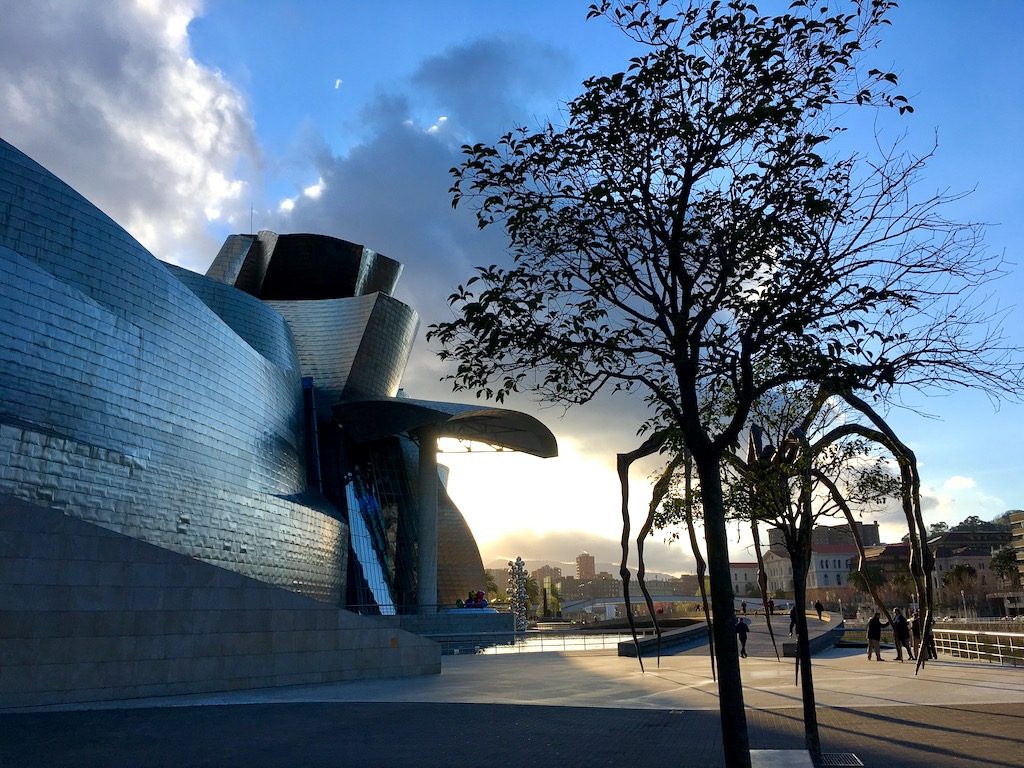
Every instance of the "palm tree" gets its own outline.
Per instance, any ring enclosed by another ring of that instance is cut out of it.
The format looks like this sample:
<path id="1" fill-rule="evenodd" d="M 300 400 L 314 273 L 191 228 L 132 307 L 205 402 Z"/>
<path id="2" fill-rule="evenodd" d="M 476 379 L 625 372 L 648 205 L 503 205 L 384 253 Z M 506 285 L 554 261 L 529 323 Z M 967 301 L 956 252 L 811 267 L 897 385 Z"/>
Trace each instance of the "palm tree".
<path id="1" fill-rule="evenodd" d="M 1016 558 L 1016 551 L 1011 547 L 1004 547 L 996 552 L 992 557 L 988 568 L 1000 579 L 1003 584 L 1015 589 L 1020 586 L 1020 575 Z"/>
<path id="2" fill-rule="evenodd" d="M 485 591 L 489 602 L 496 602 L 499 597 L 498 587 L 493 574 L 490 570 L 484 570 L 484 577 Z"/>
<path id="3" fill-rule="evenodd" d="M 536 578 L 531 575 L 527 579 L 526 583 L 527 601 L 532 612 L 536 613 L 537 608 L 540 604 L 540 588 Z"/>
<path id="4" fill-rule="evenodd" d="M 944 586 L 956 590 L 965 590 L 973 586 L 977 577 L 977 570 L 972 566 L 965 563 L 957 563 L 950 568 L 944 575 L 942 580 Z"/>

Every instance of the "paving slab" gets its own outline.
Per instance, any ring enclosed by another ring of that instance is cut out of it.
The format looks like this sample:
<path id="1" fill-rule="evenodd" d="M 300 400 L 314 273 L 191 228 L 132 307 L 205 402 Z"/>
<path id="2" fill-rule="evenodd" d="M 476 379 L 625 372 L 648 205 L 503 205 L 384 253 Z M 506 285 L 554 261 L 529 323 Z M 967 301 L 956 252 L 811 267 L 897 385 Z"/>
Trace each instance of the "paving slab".
<path id="1" fill-rule="evenodd" d="M 704 655 L 684 654 L 646 662 L 642 673 L 636 659 L 620 658 L 612 651 L 445 657 L 440 675 L 408 679 L 364 681 L 211 695 L 171 697 L 0 714 L 0 766 L 218 766 L 451 766 L 564 765 L 702 768 L 722 765 L 717 689 Z M 812 660 L 821 738 L 824 751 L 856 754 L 865 765 L 892 768 L 1018 768 L 1024 764 L 1024 669 L 944 659 L 930 663 L 917 675 L 913 664 L 869 661 L 861 650 L 834 649 Z M 801 703 L 793 659 L 751 657 L 741 661 L 750 744 L 753 750 L 798 751 L 804 747 Z"/>

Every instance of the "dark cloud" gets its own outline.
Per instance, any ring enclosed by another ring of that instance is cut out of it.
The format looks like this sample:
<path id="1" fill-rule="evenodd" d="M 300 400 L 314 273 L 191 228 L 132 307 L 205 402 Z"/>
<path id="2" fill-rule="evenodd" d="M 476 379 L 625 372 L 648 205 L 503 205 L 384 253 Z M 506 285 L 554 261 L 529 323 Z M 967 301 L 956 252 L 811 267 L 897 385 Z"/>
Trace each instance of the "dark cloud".
<path id="1" fill-rule="evenodd" d="M 412 78 L 412 83 L 445 114 L 467 129 L 472 135 L 488 141 L 519 125 L 531 126 L 538 118 L 529 110 L 538 104 L 537 97 L 558 92 L 571 65 L 569 57 L 563 52 L 525 38 L 488 38 L 459 46 L 424 61 Z M 546 112 L 556 105 L 550 100 L 545 100 L 542 107 Z"/>
<path id="2" fill-rule="evenodd" d="M 471 400 L 465 392 L 453 395 L 450 384 L 439 381 L 447 371 L 424 338 L 427 325 L 451 317 L 446 299 L 456 286 L 470 277 L 474 266 L 503 262 L 507 257 L 507 240 L 498 226 L 480 230 L 470 208 L 451 209 L 451 168 L 460 162 L 462 142 L 500 133 L 521 122 L 534 123 L 530 107 L 542 100 L 554 105 L 557 89 L 569 87 L 569 60 L 561 53 L 528 41 L 487 39 L 455 48 L 425 61 L 412 77 L 410 91 L 381 93 L 361 111 L 367 138 L 343 154 L 332 153 L 320 139 L 309 140 L 309 154 L 324 185 L 319 198 L 298 195 L 290 212 L 277 214 L 273 225 L 281 231 L 318 231 L 359 242 L 406 265 L 397 296 L 415 308 L 422 318 L 420 335 L 404 379 L 405 389 L 416 397 Z M 565 414 L 560 407 L 541 407 L 525 396 L 511 399 L 506 405 L 533 413 L 556 430 L 584 436 L 587 450 L 609 455 L 634 448 L 636 430 L 645 410 L 639 399 L 616 398 L 613 408 L 606 401 Z M 434 115 L 427 123 L 415 117 L 424 113 Z"/>

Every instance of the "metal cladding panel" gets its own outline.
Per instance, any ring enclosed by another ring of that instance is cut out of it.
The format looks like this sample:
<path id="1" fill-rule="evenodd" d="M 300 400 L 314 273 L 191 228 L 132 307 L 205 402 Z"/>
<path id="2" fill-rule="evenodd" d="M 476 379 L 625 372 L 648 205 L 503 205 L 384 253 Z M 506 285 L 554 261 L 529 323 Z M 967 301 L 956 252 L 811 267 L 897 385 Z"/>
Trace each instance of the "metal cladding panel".
<path id="1" fill-rule="evenodd" d="M 355 289 L 355 295 L 364 295 L 378 292 L 392 295 L 403 270 L 402 265 L 398 262 L 364 247 L 363 251 L 359 274 Z"/>
<path id="2" fill-rule="evenodd" d="M 348 529 L 325 502 L 306 498 L 299 373 L 275 363 L 244 340 L 132 238 L 86 200 L 7 143 L 0 143 L 0 349 L 0 491 L 248 575 L 326 600 L 337 601 L 342 591 Z"/>
<path id="3" fill-rule="evenodd" d="M 267 304 L 233 287 L 174 265 L 165 264 L 171 273 L 176 277 L 213 311 L 240 337 L 261 355 L 285 370 L 300 371 L 300 365 L 290 329 L 283 317 Z"/>
<path id="4" fill-rule="evenodd" d="M 268 240 L 264 247 L 268 264 L 258 295 L 262 299 L 296 301 L 347 298 L 375 292 L 392 290 L 401 272 L 401 265 L 360 245 L 324 235 L 302 234 L 279 234 L 260 232 L 260 241 Z M 272 247 L 269 243 L 270 235 L 275 238 Z"/>
<path id="5" fill-rule="evenodd" d="M 397 393 L 410 356 L 418 325 L 418 315 L 410 307 L 389 296 L 376 294 L 377 298 L 360 344 L 344 393 L 346 397 L 368 397 L 381 396 L 394 397 Z"/>
<path id="6" fill-rule="evenodd" d="M 207 277 L 218 282 L 243 288 L 238 283 L 239 276 L 246 261 L 257 242 L 256 235 L 231 235 L 226 240 L 206 272 Z"/>
<path id="7" fill-rule="evenodd" d="M 361 396 L 393 396 L 397 393 L 411 349 L 418 323 L 418 315 L 406 305 L 384 294 L 373 294 L 369 296 L 319 301 L 268 301 L 288 322 L 295 340 L 303 376 L 312 377 L 318 390 L 332 402 L 355 393 Z"/>
<path id="8" fill-rule="evenodd" d="M 318 301 L 271 301 L 265 302 L 282 315 L 290 327 L 294 339 L 302 375 L 313 378 L 316 389 L 334 401 L 342 396 L 376 301 L 375 296 L 353 298 Z"/>

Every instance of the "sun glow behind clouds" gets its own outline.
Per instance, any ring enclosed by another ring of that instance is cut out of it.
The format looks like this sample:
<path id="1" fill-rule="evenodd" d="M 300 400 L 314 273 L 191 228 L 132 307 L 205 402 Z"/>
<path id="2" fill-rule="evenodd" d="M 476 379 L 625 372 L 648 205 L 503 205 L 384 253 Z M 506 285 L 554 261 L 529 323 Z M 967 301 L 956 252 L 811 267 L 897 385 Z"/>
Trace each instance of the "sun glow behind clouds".
<path id="1" fill-rule="evenodd" d="M 441 451 L 460 451 L 442 453 L 438 460 L 450 468 L 448 492 L 465 517 L 476 539 L 483 545 L 512 530 L 527 529 L 539 535 L 556 531 L 585 530 L 612 539 L 617 538 L 622 523 L 619 511 L 619 488 L 610 457 L 606 460 L 588 454 L 583 443 L 563 436 L 559 440 L 559 457 L 546 459 L 474 445 L 471 453 L 455 441 L 441 440 Z M 634 472 L 632 518 L 639 522 L 651 493 L 644 472 Z"/>

